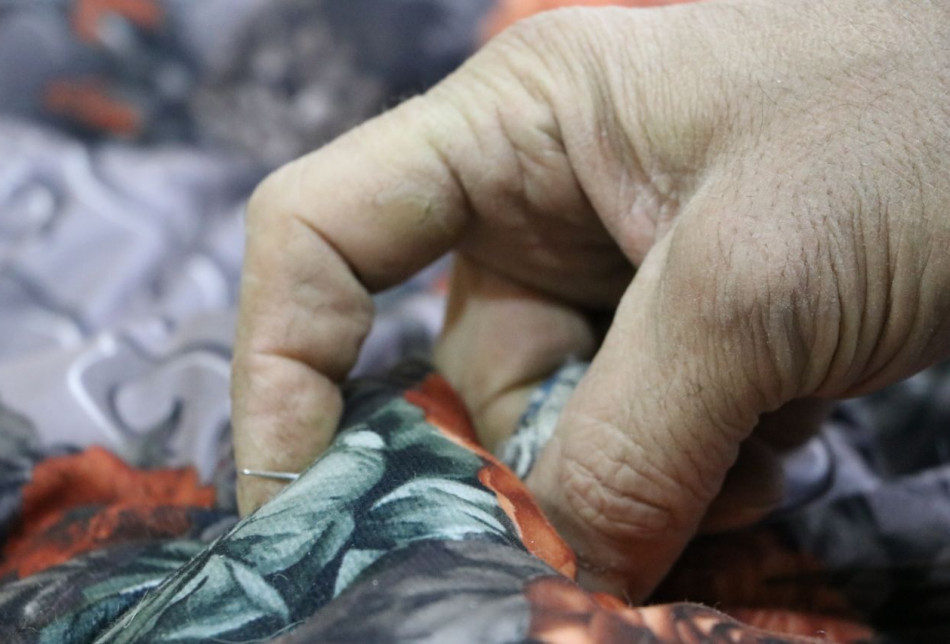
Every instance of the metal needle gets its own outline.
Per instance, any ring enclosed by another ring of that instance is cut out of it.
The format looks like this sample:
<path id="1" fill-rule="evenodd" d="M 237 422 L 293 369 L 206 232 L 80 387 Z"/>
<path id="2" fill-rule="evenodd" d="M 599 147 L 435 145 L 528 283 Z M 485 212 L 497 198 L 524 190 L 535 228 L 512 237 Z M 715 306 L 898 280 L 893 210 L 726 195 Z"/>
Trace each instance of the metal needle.
<path id="1" fill-rule="evenodd" d="M 241 474 L 247 476 L 251 476 L 276 480 L 289 481 L 294 481 L 298 479 L 300 475 L 298 473 L 286 472 L 266 471 L 254 470 L 245 468 L 240 471 Z"/>

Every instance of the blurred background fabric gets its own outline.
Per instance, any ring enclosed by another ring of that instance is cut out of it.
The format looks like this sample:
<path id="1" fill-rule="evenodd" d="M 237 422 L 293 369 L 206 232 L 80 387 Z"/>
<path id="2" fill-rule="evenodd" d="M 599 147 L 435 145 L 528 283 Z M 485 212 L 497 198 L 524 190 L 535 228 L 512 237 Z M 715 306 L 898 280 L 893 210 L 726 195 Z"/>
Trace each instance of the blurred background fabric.
<path id="1" fill-rule="evenodd" d="M 188 0 L 34 1 L 0 0 L 0 402 L 31 422 L 42 445 L 106 446 L 138 466 L 193 464 L 208 481 L 228 447 L 227 381 L 243 243 L 243 205 L 254 186 L 271 169 L 313 149 L 404 97 L 421 91 L 455 67 L 476 47 L 479 22 L 490 7 L 488 0 Z M 440 276 L 444 263 L 395 293 L 378 298 L 382 315 L 358 370 L 381 369 L 408 350 L 426 350 L 441 321 Z"/>

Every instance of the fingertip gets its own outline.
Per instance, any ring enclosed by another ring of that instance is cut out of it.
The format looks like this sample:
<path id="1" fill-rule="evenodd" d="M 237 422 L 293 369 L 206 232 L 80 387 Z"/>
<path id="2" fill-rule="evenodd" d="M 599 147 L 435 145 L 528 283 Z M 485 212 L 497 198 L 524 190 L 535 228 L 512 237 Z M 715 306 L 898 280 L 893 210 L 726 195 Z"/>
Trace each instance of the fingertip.
<path id="1" fill-rule="evenodd" d="M 287 483 L 281 483 L 276 481 L 254 480 L 250 477 L 242 474 L 239 469 L 236 490 L 239 516 L 244 517 L 254 512 L 286 487 Z"/>
<path id="2" fill-rule="evenodd" d="M 232 423 L 235 459 L 238 472 L 237 487 L 239 508 L 242 515 L 251 512 L 284 487 L 283 483 L 239 474 L 244 469 L 263 471 L 299 473 L 312 463 L 328 446 L 335 432 L 342 410 L 342 398 L 337 384 L 300 361 L 284 356 L 268 354 L 247 355 L 240 351 L 235 358 L 232 401 L 233 405 Z"/>
<path id="3" fill-rule="evenodd" d="M 555 437 L 533 469 L 527 483 L 561 536 L 574 548 L 578 561 L 578 582 L 590 590 L 615 594 L 636 602 L 645 599 L 666 573 L 697 527 L 690 516 L 701 516 L 701 511 L 687 512 L 677 505 L 675 498 L 663 493 L 652 478 L 634 463 L 622 464 L 624 450 L 594 447 L 598 439 L 592 438 L 586 445 L 572 441 L 566 446 L 561 435 Z"/>

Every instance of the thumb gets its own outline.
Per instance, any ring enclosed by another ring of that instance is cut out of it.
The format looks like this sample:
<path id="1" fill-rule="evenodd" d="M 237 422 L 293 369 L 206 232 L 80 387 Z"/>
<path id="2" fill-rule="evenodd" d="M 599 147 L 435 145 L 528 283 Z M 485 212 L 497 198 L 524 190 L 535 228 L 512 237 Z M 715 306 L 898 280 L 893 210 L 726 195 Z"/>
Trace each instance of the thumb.
<path id="1" fill-rule="evenodd" d="M 697 225 L 685 211 L 676 228 L 652 249 L 620 303 L 613 324 L 589 370 L 566 407 L 553 438 L 527 481 L 558 529 L 577 551 L 582 584 L 640 601 L 654 588 L 696 531 L 711 501 L 716 497 L 743 441 L 751 434 L 760 413 L 773 409 L 795 394 L 781 386 L 799 366 L 789 356 L 801 355 L 790 343 L 801 335 L 785 333 L 782 340 L 759 322 L 787 330 L 787 307 L 781 308 L 772 322 L 769 312 L 769 278 L 723 253 L 708 225 Z"/>

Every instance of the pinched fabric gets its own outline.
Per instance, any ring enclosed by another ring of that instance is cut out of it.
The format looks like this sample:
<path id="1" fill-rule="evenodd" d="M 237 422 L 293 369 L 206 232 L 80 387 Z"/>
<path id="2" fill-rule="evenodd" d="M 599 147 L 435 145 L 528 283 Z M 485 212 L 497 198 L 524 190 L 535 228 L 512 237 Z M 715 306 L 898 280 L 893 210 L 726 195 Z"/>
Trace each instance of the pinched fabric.
<path id="1" fill-rule="evenodd" d="M 72 536 L 105 530 L 108 537 L 96 547 L 56 564 L 57 546 L 74 540 L 50 538 L 49 530 L 13 534 L 7 545 L 43 538 L 49 542 L 11 572 L 24 577 L 0 586 L 4 641 L 252 641 L 278 637 L 288 641 L 563 641 L 564 636 L 589 641 L 775 642 L 822 634 L 850 642 L 870 636 L 871 630 L 852 620 L 852 606 L 834 582 L 801 589 L 808 602 L 729 604 L 745 618 L 780 630 L 768 632 L 701 605 L 677 603 L 636 609 L 612 597 L 587 593 L 571 581 L 576 571 L 573 554 L 552 529 L 514 473 L 478 445 L 462 405 L 447 384 L 422 363 L 410 361 L 385 378 L 356 381 L 347 386 L 343 427 L 329 451 L 282 493 L 247 518 L 233 525 L 220 513 L 196 508 L 213 499 L 183 473 L 176 479 L 164 471 L 140 472 L 104 507 L 87 502 L 58 517 L 58 533 Z M 783 577 L 807 582 L 820 568 L 770 534 L 750 537 L 762 541 L 757 559 L 718 571 L 716 584 L 748 591 L 750 583 L 765 589 Z M 151 487 L 167 504 L 132 504 L 124 525 L 105 516 L 132 497 L 135 486 Z M 747 574 L 771 558 L 783 559 L 779 577 Z M 59 462 L 60 472 L 72 472 L 88 453 L 71 464 Z M 34 512 L 34 494 L 28 494 L 27 512 Z"/>

